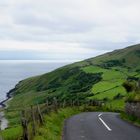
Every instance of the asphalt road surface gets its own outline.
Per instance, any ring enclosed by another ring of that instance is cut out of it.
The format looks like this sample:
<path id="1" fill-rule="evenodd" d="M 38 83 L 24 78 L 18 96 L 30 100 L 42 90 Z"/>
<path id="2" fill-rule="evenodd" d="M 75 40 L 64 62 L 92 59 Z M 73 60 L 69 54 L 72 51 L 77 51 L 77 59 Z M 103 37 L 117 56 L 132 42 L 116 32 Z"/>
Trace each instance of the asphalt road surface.
<path id="1" fill-rule="evenodd" d="M 133 125 L 120 119 L 118 113 L 109 113 L 91 112 L 89 113 L 84 113 L 77 115 L 74 116 L 67 120 L 66 121 L 64 129 L 64 133 L 63 140 L 140 140 L 140 128 Z"/>

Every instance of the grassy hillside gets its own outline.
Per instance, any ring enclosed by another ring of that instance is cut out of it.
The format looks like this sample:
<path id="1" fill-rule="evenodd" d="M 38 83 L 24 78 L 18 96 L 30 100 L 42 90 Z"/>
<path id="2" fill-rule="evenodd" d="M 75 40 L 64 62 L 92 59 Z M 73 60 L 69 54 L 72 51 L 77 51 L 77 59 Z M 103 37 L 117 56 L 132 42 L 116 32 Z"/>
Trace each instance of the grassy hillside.
<path id="1" fill-rule="evenodd" d="M 55 96 L 60 103 L 65 100 L 68 102 L 73 99 L 78 99 L 82 102 L 89 99 L 96 100 L 101 100 L 105 102 L 107 106 L 118 109 L 123 109 L 125 97 L 127 93 L 121 84 L 129 78 L 140 78 L 140 45 L 134 45 L 136 46 L 131 46 L 124 49 L 114 51 L 94 58 L 88 59 L 84 61 L 72 64 L 58 69 L 46 74 L 35 77 L 29 78 L 20 82 L 15 88 L 12 94 L 14 98 L 8 102 L 9 105 L 7 113 L 6 113 L 11 125 L 17 123 L 17 115 L 19 115 L 18 110 L 25 108 L 32 105 L 45 102 L 48 98 L 50 102 Z"/>
<path id="2" fill-rule="evenodd" d="M 140 68 L 139 64 L 137 63 L 140 59 L 140 44 L 132 46 L 130 46 L 126 48 L 118 50 L 116 50 L 112 52 L 107 53 L 103 55 L 95 57 L 95 58 L 90 59 L 88 60 L 94 64 L 101 64 L 105 62 L 107 62 L 111 60 L 118 60 L 124 62 L 123 66 L 124 64 L 124 66 L 131 67 L 131 68 L 134 67 L 137 69 L 138 68 Z"/>

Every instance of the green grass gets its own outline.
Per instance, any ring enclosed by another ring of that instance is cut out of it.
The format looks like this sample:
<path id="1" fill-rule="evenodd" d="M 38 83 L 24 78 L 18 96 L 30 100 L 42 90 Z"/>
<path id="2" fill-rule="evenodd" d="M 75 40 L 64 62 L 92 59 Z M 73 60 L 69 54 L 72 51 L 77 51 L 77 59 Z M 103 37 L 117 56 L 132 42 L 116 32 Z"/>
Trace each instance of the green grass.
<path id="1" fill-rule="evenodd" d="M 122 72 L 118 71 L 114 70 L 116 69 L 104 69 L 100 67 L 96 66 L 88 66 L 83 68 L 82 69 L 82 70 L 88 73 L 98 73 L 102 72 L 103 73 L 102 78 L 103 76 L 103 80 L 107 80 L 120 79 L 125 79 L 126 78 L 126 74 L 125 76 Z"/>
<path id="2" fill-rule="evenodd" d="M 135 125 L 140 127 L 140 119 L 132 115 L 127 114 L 123 112 L 122 111 L 121 116 L 122 119 L 134 124 Z"/>
<path id="3" fill-rule="evenodd" d="M 76 107 L 72 108 L 68 107 L 64 109 L 59 109 L 57 113 L 55 112 L 50 113 L 50 114 L 45 116 L 44 119 L 45 117 L 45 125 L 41 127 L 37 130 L 37 134 L 34 139 L 35 140 L 61 140 L 62 138 L 63 129 L 65 120 L 74 115 L 78 114 L 82 112 L 101 111 L 101 110 L 104 111 L 109 111 L 105 109 L 107 108 L 103 108 L 103 109 L 99 107 L 87 106 L 79 106 L 81 107 Z"/>
<path id="4" fill-rule="evenodd" d="M 126 95 L 126 93 L 125 89 L 121 86 L 116 88 L 115 88 L 111 90 L 97 94 L 89 98 L 94 99 L 96 99 L 101 100 L 105 98 L 111 99 L 112 100 L 114 96 L 118 94 L 119 93 L 122 95 Z"/>
<path id="5" fill-rule="evenodd" d="M 88 73 L 100 72 L 104 73 L 102 75 L 103 80 L 94 85 L 93 86 L 91 92 L 92 90 L 93 95 L 89 97 L 90 99 L 101 100 L 105 100 L 108 107 L 110 106 L 114 109 L 115 108 L 122 110 L 124 109 L 125 102 L 125 98 L 120 99 L 116 100 L 113 98 L 118 94 L 125 96 L 127 95 L 125 90 L 123 86 L 122 85 L 126 80 L 128 76 L 133 76 L 137 74 L 139 74 L 134 71 L 135 70 L 129 69 L 122 67 L 113 67 L 110 69 L 104 69 L 100 67 L 96 66 L 87 66 L 81 69 L 85 70 L 84 71 Z M 138 94 L 137 96 L 134 97 L 138 100 L 139 98 Z"/>
<path id="6" fill-rule="evenodd" d="M 120 99 L 116 100 L 112 100 L 108 102 L 107 102 L 106 106 L 111 110 L 113 110 L 124 111 L 125 103 L 124 99 Z"/>
<path id="7" fill-rule="evenodd" d="M 117 70 L 124 74 L 126 77 L 129 76 L 136 76 L 134 75 L 139 74 L 134 70 L 136 69 L 129 69 L 122 67 L 114 67 L 111 69 Z"/>
<path id="8" fill-rule="evenodd" d="M 21 126 L 14 126 L 16 127 L 9 128 L 5 130 L 1 131 L 2 138 L 5 140 L 18 140 L 22 135 L 22 130 Z"/>
<path id="9" fill-rule="evenodd" d="M 59 113 L 53 112 L 51 114 L 47 115 L 43 118 L 45 118 L 45 125 L 38 129 L 37 132 L 37 136 L 33 139 L 36 140 L 61 140 L 63 129 L 64 121 L 67 117 L 68 118 L 73 115 L 76 114 L 80 113 L 79 109 L 77 108 L 64 108 L 66 109 L 61 109 L 57 112 Z"/>
<path id="10" fill-rule="evenodd" d="M 24 92 L 26 93 L 19 94 L 14 97 L 14 99 L 13 99 L 8 102 L 9 108 L 12 108 L 10 109 L 14 108 L 18 109 L 18 108 L 20 109 L 25 107 L 29 107 L 34 104 L 40 103 L 41 101 L 45 101 L 46 93 L 47 92 L 38 92 L 34 91 L 30 91 L 28 92 Z M 24 99 L 26 100 L 23 100 Z"/>
<path id="11" fill-rule="evenodd" d="M 139 78 L 140 76 L 140 75 L 139 73 L 138 75 L 135 76 Z"/>
<path id="12" fill-rule="evenodd" d="M 56 112 L 51 112 L 48 114 L 44 115 L 44 124 L 41 126 L 39 126 L 37 127 L 36 136 L 32 139 L 37 140 L 61 140 L 63 131 L 64 124 L 65 120 L 74 115 L 78 114 L 82 112 L 99 111 L 108 111 L 109 108 L 103 107 L 104 108 L 93 106 L 88 106 L 82 105 L 84 106 L 76 107 L 69 107 L 61 109 L 60 109 Z M 17 140 L 21 138 L 22 134 L 22 130 L 21 126 L 18 125 L 14 127 L 9 127 L 9 128 L 3 131 L 1 131 L 1 134 L 4 139 L 5 140 Z M 28 129 L 30 128 L 31 129 L 29 126 Z"/>
<path id="13" fill-rule="evenodd" d="M 136 54 L 137 51 L 140 50 L 140 44 L 136 44 L 138 45 L 134 45 L 120 50 L 116 50 L 112 52 L 111 52 L 98 56 L 94 58 L 88 59 L 88 62 L 90 62 L 90 64 L 101 64 L 106 61 L 115 60 L 120 60 L 125 59 L 125 66 L 128 66 L 134 69 L 137 69 L 139 66 L 138 62 L 140 61 L 140 57 L 137 55 Z"/>
<path id="14" fill-rule="evenodd" d="M 44 116 L 44 122 L 45 122 L 43 126 L 39 127 L 37 130 L 37 134 L 34 139 L 35 140 L 61 140 L 62 131 L 64 123 L 64 120 L 75 114 L 77 114 L 81 112 L 79 109 L 79 108 L 74 107 L 76 108 L 67 108 L 58 110 L 57 114 L 56 112 L 51 112 L 51 113 Z M 3 131 L 1 131 L 1 134 L 4 139 L 5 140 L 15 140 L 20 139 L 20 138 L 22 135 L 22 129 L 20 125 L 19 127 L 19 123 L 18 125 L 14 127 L 10 127 L 7 129 Z"/>
<path id="15" fill-rule="evenodd" d="M 113 70 L 109 70 L 103 74 L 103 80 L 107 80 L 120 79 L 125 79 L 126 77 L 124 74 L 118 71 Z"/>
<path id="16" fill-rule="evenodd" d="M 36 93 L 38 92 L 31 91 L 26 93 L 16 95 L 13 99 L 8 102 L 8 107 L 9 105 L 8 109 L 5 110 L 5 114 L 7 119 L 8 119 L 9 123 L 9 127 L 10 126 L 16 125 L 20 123 L 20 118 L 19 118 L 21 111 L 22 110 L 28 108 L 32 105 L 43 102 L 45 102 L 46 97 L 46 93 L 44 92 Z"/>
<path id="17" fill-rule="evenodd" d="M 94 66 L 86 66 L 88 67 L 84 67 L 81 69 L 87 73 L 98 73 L 103 72 L 104 73 L 109 71 L 109 70 L 101 68 L 102 67 Z"/>
<path id="18" fill-rule="evenodd" d="M 100 92 L 104 92 L 105 91 L 116 87 L 117 86 L 123 85 L 121 84 L 125 81 L 120 79 L 118 80 L 104 81 L 102 81 L 96 84 L 92 87 L 92 92 L 95 94 Z"/>

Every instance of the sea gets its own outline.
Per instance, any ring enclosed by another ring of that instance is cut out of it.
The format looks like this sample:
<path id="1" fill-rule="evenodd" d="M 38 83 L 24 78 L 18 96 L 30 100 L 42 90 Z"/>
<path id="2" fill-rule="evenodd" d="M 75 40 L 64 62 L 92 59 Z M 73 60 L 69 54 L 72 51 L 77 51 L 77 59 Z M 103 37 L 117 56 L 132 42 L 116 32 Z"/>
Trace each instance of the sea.
<path id="1" fill-rule="evenodd" d="M 29 77 L 40 75 L 54 70 L 58 68 L 71 63 L 72 62 L 65 62 L 47 61 L 40 61 L 35 60 L 31 61 L 27 60 L 0 60 L 0 102 L 1 102 L 6 99 L 6 94 L 9 90 L 13 89 L 18 82 Z"/>

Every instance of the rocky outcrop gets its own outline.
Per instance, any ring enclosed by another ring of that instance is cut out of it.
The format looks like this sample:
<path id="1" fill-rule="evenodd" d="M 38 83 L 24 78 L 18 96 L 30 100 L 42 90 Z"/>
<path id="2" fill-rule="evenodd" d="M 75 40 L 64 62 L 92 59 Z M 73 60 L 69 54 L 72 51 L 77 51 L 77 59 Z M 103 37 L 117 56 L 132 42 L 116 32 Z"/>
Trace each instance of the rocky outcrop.
<path id="1" fill-rule="evenodd" d="M 140 120 L 140 102 L 127 102 L 125 108 L 125 110 L 127 114 L 135 116 L 139 118 Z"/>

